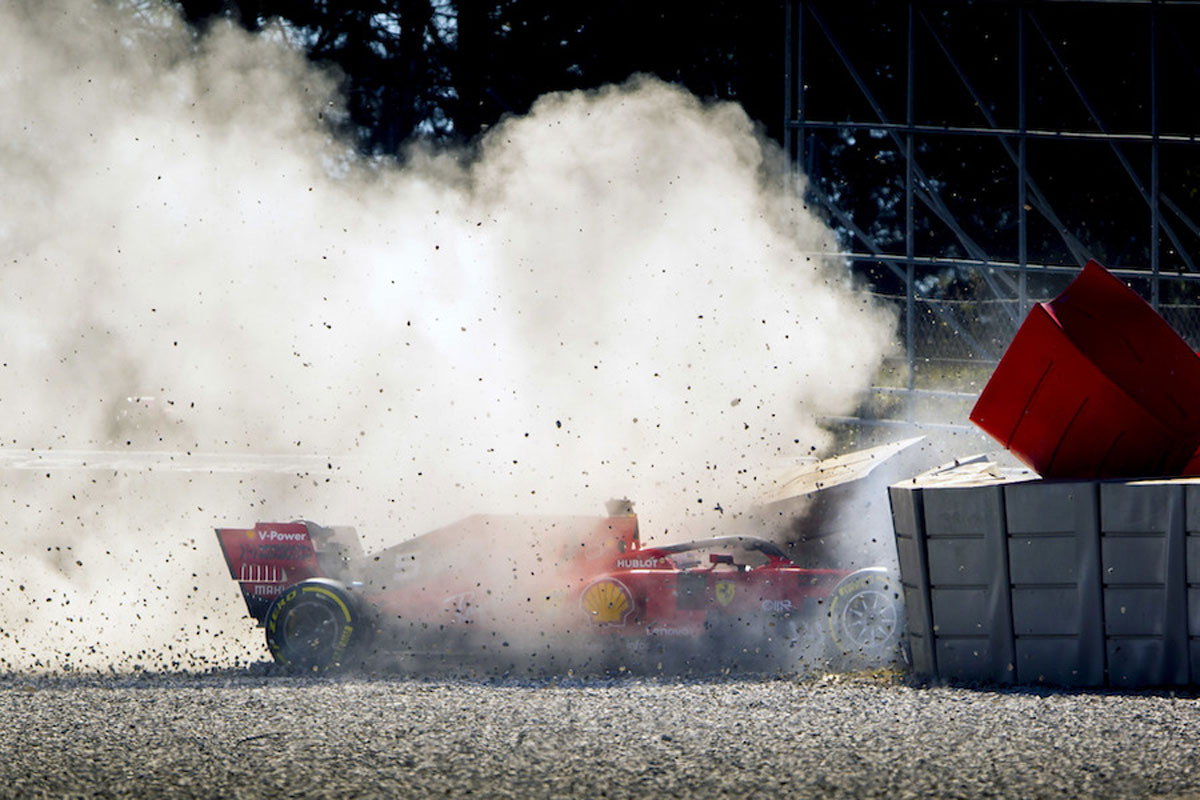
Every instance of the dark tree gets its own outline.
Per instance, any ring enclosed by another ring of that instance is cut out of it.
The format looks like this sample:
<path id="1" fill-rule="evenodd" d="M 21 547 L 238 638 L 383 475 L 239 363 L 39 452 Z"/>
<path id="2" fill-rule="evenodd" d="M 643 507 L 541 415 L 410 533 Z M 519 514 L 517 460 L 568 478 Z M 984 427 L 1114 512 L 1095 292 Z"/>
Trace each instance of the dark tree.
<path id="1" fill-rule="evenodd" d="M 343 88 L 351 118 L 364 152 L 395 153 L 413 135 L 445 137 L 455 129 L 448 110 L 453 102 L 452 76 L 454 21 L 452 5 L 431 0 L 356 0 L 352 2 L 296 2 L 289 0 L 179 0 L 185 19 L 201 32 L 217 18 L 228 19 L 251 31 L 259 30 L 271 20 L 281 21 L 303 45 L 310 61 L 337 68 L 343 76 Z"/>
<path id="2" fill-rule="evenodd" d="M 255 31 L 275 17 L 295 32 L 313 62 L 336 66 L 342 73 L 350 113 L 366 151 L 395 153 L 412 137 L 467 141 L 508 113 L 524 113 L 542 93 L 591 88 L 628 79 L 634 73 L 649 73 L 683 85 L 703 98 L 737 100 L 776 137 L 782 126 L 782 54 L 784 13 L 782 0 L 751 4 L 722 0 L 646 4 L 632 0 L 566 3 L 553 0 L 357 0 L 339 3 L 272 0 L 179 0 L 186 19 L 200 31 L 218 17 Z"/>

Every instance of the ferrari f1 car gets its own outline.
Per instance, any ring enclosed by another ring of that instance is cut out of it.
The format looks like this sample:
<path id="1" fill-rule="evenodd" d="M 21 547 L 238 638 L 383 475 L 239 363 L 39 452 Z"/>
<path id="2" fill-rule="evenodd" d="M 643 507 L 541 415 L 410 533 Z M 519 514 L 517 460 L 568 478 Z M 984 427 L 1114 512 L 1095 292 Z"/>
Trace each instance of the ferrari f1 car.
<path id="1" fill-rule="evenodd" d="M 521 650 L 545 664 L 565 667 L 570 658 L 609 664 L 691 659 L 714 665 L 751 654 L 790 658 L 844 654 L 861 659 L 885 656 L 896 649 L 903 619 L 898 582 L 884 569 L 837 570 L 801 568 L 773 542 L 736 536 L 644 547 L 629 503 L 602 517 L 473 516 L 375 553 L 364 553 L 352 528 L 324 527 L 311 522 L 259 523 L 252 528 L 220 528 L 216 532 L 233 579 L 238 582 L 251 617 L 265 629 L 267 647 L 277 663 L 300 670 L 325 670 L 389 653 L 513 654 Z"/>

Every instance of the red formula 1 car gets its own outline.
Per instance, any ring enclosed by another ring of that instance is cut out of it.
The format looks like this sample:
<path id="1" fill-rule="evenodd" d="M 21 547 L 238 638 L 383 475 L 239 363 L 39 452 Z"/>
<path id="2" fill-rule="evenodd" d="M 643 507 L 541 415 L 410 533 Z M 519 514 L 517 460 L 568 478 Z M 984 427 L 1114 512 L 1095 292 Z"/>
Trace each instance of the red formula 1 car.
<path id="1" fill-rule="evenodd" d="M 434 653 L 520 656 L 553 670 L 577 664 L 747 663 L 751 656 L 779 659 L 820 658 L 839 653 L 866 658 L 882 658 L 895 651 L 903 621 L 899 584 L 885 569 L 842 570 L 801 568 L 777 546 L 762 539 L 734 536 L 660 546 L 641 545 L 637 519 L 628 504 L 603 517 L 474 516 L 375 553 L 363 554 L 353 529 L 324 527 L 310 522 L 260 523 L 253 527 L 216 530 L 232 576 L 239 583 L 250 614 L 265 630 L 268 649 L 278 663 L 299 669 L 322 670 L 382 653 Z"/>

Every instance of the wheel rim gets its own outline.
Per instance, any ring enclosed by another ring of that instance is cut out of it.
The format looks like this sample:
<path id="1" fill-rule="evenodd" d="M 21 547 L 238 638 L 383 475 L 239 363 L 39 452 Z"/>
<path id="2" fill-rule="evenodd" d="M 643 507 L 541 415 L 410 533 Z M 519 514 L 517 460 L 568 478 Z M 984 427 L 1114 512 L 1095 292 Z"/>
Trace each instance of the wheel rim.
<path id="1" fill-rule="evenodd" d="M 287 617 L 284 624 L 284 637 L 290 657 L 303 661 L 320 663 L 334 651 L 339 641 L 341 627 L 334 609 L 326 604 L 309 602 L 300 604 L 294 607 Z"/>
<path id="2" fill-rule="evenodd" d="M 897 628 L 898 616 L 896 606 L 885 593 L 877 590 L 868 590 L 859 593 L 849 601 L 843 615 L 843 628 L 854 646 L 868 650 L 887 644 L 893 636 Z"/>

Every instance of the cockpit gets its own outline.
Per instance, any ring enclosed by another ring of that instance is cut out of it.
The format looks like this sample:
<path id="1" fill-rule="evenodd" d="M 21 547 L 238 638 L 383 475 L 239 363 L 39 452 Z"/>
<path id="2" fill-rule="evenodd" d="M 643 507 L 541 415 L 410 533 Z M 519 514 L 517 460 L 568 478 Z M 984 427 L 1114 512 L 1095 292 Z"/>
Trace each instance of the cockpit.
<path id="1" fill-rule="evenodd" d="M 771 542 L 753 537 L 729 536 L 670 545 L 654 548 L 669 559 L 675 568 L 682 570 L 747 571 L 781 560 L 787 562 L 787 557 L 779 547 Z"/>

